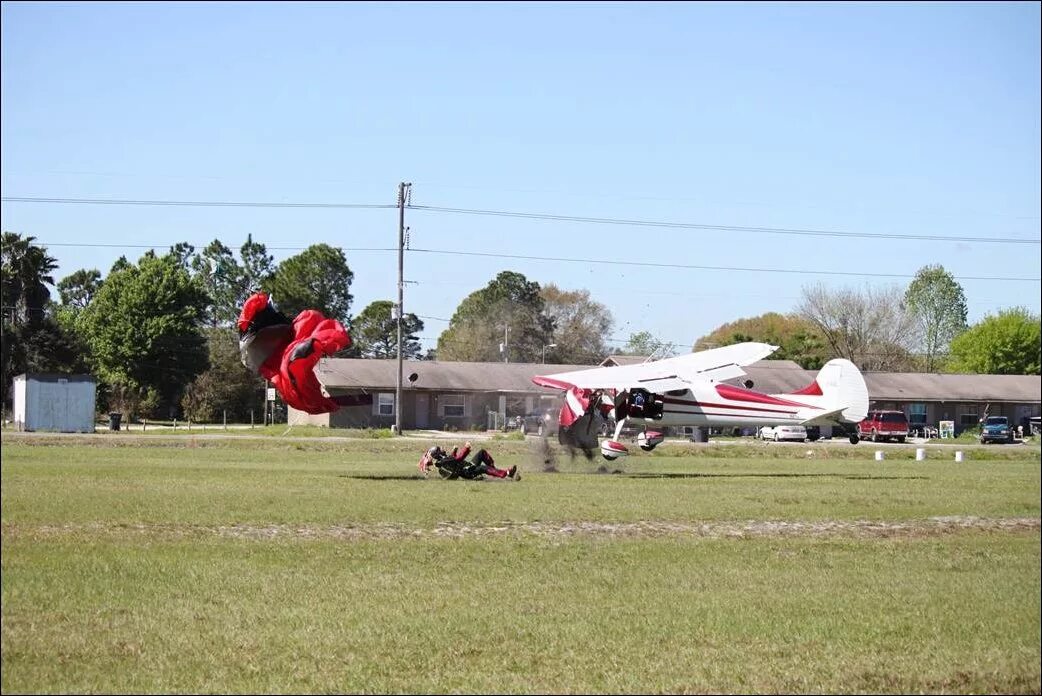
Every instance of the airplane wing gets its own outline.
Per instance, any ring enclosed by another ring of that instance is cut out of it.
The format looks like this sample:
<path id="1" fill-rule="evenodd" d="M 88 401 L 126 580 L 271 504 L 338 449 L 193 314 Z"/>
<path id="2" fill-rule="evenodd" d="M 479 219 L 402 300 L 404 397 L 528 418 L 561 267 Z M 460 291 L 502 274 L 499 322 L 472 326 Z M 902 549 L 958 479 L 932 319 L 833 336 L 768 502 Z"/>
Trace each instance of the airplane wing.
<path id="1" fill-rule="evenodd" d="M 722 381 L 746 375 L 742 367 L 762 359 L 777 350 L 777 346 L 761 343 L 747 342 L 636 365 L 594 368 L 550 375 L 533 377 L 533 381 L 536 385 L 560 389 L 568 389 L 574 386 L 584 389 L 614 389 L 618 390 L 643 387 L 651 391 L 660 392 L 690 388 L 691 384 L 700 381 Z"/>

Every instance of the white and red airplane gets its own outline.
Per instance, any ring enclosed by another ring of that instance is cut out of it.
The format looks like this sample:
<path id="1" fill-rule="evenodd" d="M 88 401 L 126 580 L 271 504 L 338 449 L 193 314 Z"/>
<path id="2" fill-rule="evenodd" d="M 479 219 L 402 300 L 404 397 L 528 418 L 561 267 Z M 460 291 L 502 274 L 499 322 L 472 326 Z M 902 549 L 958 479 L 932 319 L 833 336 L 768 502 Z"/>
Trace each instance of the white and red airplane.
<path id="1" fill-rule="evenodd" d="M 855 424 L 866 418 L 869 401 L 866 384 L 858 368 L 850 360 L 836 358 L 826 363 L 809 385 L 795 392 L 784 394 L 769 394 L 723 383 L 746 374 L 742 367 L 763 359 L 778 348 L 764 343 L 747 342 L 635 365 L 593 368 L 532 378 L 537 385 L 564 390 L 565 401 L 560 413 L 559 436 L 562 443 L 578 445 L 589 451 L 596 447 L 597 437 L 593 417 L 597 411 L 616 420 L 614 436 L 600 444 L 601 454 L 609 461 L 628 454 L 627 447 L 618 440 L 627 422 L 644 424 L 646 429 L 635 438 L 642 450 L 650 451 L 663 441 L 663 433 L 648 428 L 671 426 L 727 427 L 734 426 Z M 855 444 L 859 437 L 854 429 L 848 437 Z"/>

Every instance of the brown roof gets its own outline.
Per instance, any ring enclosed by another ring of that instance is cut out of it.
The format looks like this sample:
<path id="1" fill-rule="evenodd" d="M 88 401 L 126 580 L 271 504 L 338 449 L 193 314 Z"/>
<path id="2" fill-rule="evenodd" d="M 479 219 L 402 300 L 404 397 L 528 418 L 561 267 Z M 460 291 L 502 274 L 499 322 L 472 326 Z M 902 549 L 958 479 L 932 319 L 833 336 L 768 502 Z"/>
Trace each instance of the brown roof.
<path id="1" fill-rule="evenodd" d="M 1042 401 L 1042 378 L 1037 375 L 1019 376 L 867 372 L 863 374 L 873 401 L 981 401 L 1031 403 Z M 467 392 L 502 392 L 542 394 L 555 394 L 557 390 L 539 387 L 532 383 L 532 377 L 592 368 L 588 365 L 419 361 L 403 361 L 403 386 L 414 389 Z M 396 387 L 397 361 L 393 359 L 324 359 L 315 370 L 322 385 L 334 390 L 388 390 Z M 791 360 L 763 360 L 746 367 L 747 376 L 731 382 L 738 384 L 751 378 L 754 389 L 770 393 L 793 392 L 806 386 L 815 378 L 816 372 L 805 370 Z M 417 375 L 416 381 L 410 384 L 408 377 L 412 372 Z"/>
<path id="2" fill-rule="evenodd" d="M 612 355 L 605 358 L 599 365 L 602 366 L 623 366 L 635 364 L 641 364 L 648 361 L 651 356 L 641 355 L 623 355 Z"/>
<path id="3" fill-rule="evenodd" d="M 753 389 L 770 393 L 786 393 L 798 390 L 808 385 L 815 377 L 817 371 L 806 371 L 792 360 L 762 360 L 745 367 L 747 376 L 731 381 L 737 384 L 741 384 L 748 379 L 753 380 Z"/>
<path id="4" fill-rule="evenodd" d="M 534 376 L 592 368 L 588 365 L 419 361 L 402 361 L 402 387 L 427 390 L 469 392 L 524 392 L 536 394 L 556 394 L 557 390 L 537 386 L 531 381 Z M 393 359 L 345 359 L 332 358 L 321 361 L 316 369 L 316 375 L 321 383 L 329 389 L 395 389 L 397 377 L 397 361 Z M 414 372 L 418 377 L 411 383 L 408 378 Z"/>
<path id="5" fill-rule="evenodd" d="M 867 372 L 864 375 L 871 399 L 904 401 L 913 400 L 929 401 L 1004 402 L 1042 402 L 1042 378 L 1038 375 L 999 375 Z"/>

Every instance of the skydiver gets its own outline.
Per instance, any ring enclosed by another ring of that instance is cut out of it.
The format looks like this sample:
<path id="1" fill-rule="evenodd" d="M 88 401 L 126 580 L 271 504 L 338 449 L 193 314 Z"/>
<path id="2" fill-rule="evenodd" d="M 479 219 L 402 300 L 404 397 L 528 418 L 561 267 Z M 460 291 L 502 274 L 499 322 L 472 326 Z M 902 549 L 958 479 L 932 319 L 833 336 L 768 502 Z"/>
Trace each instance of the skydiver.
<path id="1" fill-rule="evenodd" d="M 464 478 L 470 480 L 477 479 L 486 474 L 496 478 L 510 478 L 517 481 L 521 478 L 516 465 L 507 470 L 500 469 L 494 466 L 494 461 L 491 455 L 485 450 L 481 449 L 476 452 L 471 462 L 466 459 L 471 449 L 471 444 L 468 440 L 461 449 L 457 446 L 453 448 L 451 452 L 446 452 L 438 446 L 429 447 L 419 461 L 419 470 L 426 476 L 432 467 L 436 467 L 440 476 L 446 479 Z"/>

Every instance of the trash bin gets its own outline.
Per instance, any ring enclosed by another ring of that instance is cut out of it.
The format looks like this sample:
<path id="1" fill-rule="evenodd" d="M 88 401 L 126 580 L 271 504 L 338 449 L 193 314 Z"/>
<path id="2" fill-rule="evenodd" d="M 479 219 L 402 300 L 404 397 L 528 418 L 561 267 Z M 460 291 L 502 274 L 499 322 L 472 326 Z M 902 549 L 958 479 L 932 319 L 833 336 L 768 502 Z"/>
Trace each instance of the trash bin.
<path id="1" fill-rule="evenodd" d="M 690 437 L 690 441 L 698 443 L 707 443 L 709 440 L 709 429 L 702 427 L 695 427 Z"/>
<path id="2" fill-rule="evenodd" d="M 121 422 L 122 414 L 118 412 L 109 413 L 109 429 L 113 431 L 119 431 Z"/>

